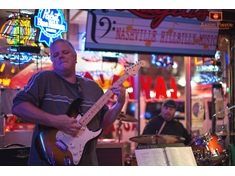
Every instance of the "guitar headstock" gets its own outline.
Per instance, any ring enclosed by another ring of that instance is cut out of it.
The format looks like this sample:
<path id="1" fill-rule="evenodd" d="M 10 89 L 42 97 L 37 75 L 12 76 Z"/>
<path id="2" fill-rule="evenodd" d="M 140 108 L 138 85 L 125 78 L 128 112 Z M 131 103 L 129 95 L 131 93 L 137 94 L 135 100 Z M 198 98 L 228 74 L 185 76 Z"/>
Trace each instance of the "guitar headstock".
<path id="1" fill-rule="evenodd" d="M 135 76 L 137 72 L 138 72 L 140 68 L 146 66 L 146 61 L 142 60 L 141 60 L 136 63 L 132 65 L 126 69 L 125 68 L 125 72 L 129 74 L 130 75 Z"/>

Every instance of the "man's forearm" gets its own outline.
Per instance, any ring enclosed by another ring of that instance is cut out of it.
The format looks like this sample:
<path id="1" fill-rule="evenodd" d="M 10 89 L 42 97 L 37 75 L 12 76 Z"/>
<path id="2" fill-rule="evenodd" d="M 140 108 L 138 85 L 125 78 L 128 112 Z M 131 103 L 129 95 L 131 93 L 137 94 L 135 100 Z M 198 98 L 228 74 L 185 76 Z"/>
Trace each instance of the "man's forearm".
<path id="1" fill-rule="evenodd" d="M 114 122 L 120 114 L 123 106 L 123 104 L 117 102 L 116 104 L 107 111 L 104 117 L 102 124 L 102 128 L 105 129 L 109 128 Z"/>
<path id="2" fill-rule="evenodd" d="M 23 102 L 12 109 L 12 113 L 15 115 L 28 122 L 34 123 L 38 124 L 51 126 L 52 122 L 50 121 L 53 119 L 48 116 L 54 116 L 41 110 L 36 107 L 28 102 Z"/>

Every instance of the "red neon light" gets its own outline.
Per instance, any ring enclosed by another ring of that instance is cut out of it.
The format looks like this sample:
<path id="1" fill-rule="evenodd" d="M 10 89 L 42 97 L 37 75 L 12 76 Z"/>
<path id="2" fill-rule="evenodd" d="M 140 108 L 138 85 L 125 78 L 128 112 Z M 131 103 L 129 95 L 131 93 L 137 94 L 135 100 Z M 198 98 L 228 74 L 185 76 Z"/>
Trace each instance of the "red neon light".
<path id="1" fill-rule="evenodd" d="M 156 94 L 155 99 L 166 98 L 167 98 L 167 89 L 165 81 L 163 77 L 162 76 L 158 76 L 155 81 L 155 87 L 154 87 Z M 150 94 L 152 78 L 151 76 L 142 76 L 141 74 L 140 79 L 140 87 L 141 91 L 143 91 L 145 95 L 145 99 L 147 100 L 152 99 L 150 96 Z M 128 92 L 128 97 L 130 100 L 134 100 L 138 98 L 139 97 L 135 97 L 137 88 L 134 86 L 136 85 L 134 77 L 130 77 L 126 80 L 132 85 L 133 91 L 134 92 Z M 171 88 L 168 88 L 174 90 L 172 91 L 171 92 L 171 98 L 177 99 L 177 86 L 176 81 L 174 77 L 172 77 L 171 76 L 170 81 Z M 113 77 L 112 82 L 110 86 L 114 84 L 114 83 L 121 77 L 117 75 L 113 75 Z M 86 72 L 84 76 L 85 77 L 89 79 L 93 79 L 89 72 Z M 109 99 L 114 100 L 114 95 Z M 102 80 L 101 82 L 103 82 Z"/>
<path id="2" fill-rule="evenodd" d="M 167 98 L 167 93 L 166 95 L 167 88 L 163 77 L 162 76 L 158 76 L 156 80 L 155 79 L 155 83 L 156 97 L 154 98 Z"/>
<path id="3" fill-rule="evenodd" d="M 145 77 L 141 75 L 140 78 L 140 83 L 142 87 L 143 91 L 144 89 L 146 99 L 151 99 L 150 92 L 151 88 L 150 90 L 151 86 L 152 78 L 151 76 L 145 76 Z"/>
<path id="4" fill-rule="evenodd" d="M 172 77 L 170 78 L 171 88 L 174 90 L 170 92 L 171 94 L 171 98 L 173 98 L 177 99 L 178 98 L 177 95 L 177 87 L 176 80 Z"/>

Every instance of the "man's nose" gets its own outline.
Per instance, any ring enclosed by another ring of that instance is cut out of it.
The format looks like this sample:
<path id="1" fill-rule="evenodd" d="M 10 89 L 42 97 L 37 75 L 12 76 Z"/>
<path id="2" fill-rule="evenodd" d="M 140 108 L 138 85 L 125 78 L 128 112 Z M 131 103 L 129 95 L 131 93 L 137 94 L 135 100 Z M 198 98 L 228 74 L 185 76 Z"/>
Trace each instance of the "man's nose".
<path id="1" fill-rule="evenodd" d="M 63 53 L 61 52 L 60 51 L 59 56 L 60 59 L 64 57 Z"/>

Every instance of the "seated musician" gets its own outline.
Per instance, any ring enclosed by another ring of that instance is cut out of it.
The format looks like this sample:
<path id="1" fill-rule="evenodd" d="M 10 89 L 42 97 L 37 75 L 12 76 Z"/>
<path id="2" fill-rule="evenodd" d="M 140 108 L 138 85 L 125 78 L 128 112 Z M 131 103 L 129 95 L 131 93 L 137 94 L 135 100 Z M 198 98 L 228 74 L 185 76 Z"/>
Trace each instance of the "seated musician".
<path id="1" fill-rule="evenodd" d="M 173 135 L 175 136 L 184 138 L 184 142 L 183 140 L 184 145 L 188 145 L 191 142 L 192 138 L 191 136 L 181 122 L 176 119 L 174 119 L 174 117 L 176 110 L 176 104 L 174 100 L 169 98 L 162 103 L 161 110 L 160 114 L 157 115 L 151 118 L 145 127 L 143 131 L 142 135 L 148 134 L 169 135 Z"/>

